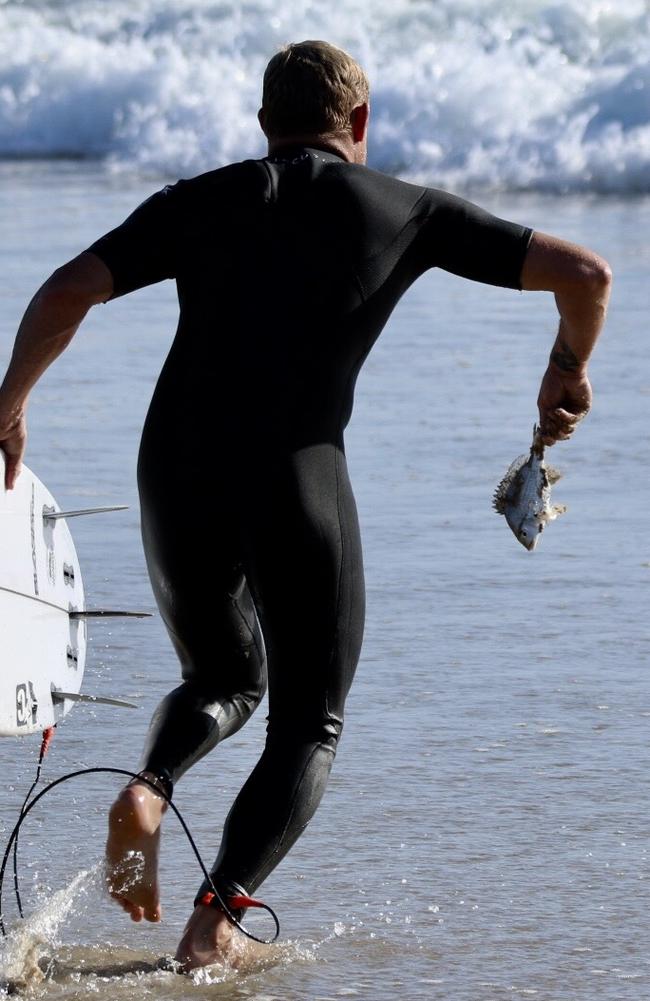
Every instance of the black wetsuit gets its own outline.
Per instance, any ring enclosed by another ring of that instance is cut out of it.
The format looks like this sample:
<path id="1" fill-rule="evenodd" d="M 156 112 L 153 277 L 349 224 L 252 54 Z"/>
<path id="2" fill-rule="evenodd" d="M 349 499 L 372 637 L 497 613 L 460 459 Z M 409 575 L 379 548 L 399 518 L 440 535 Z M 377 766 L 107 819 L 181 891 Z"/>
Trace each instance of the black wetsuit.
<path id="1" fill-rule="evenodd" d="M 195 761 L 246 722 L 266 691 L 268 657 L 269 719 L 265 750 L 230 811 L 213 873 L 226 893 L 233 882 L 252 893 L 291 847 L 312 816 L 323 794 L 342 727 L 344 705 L 360 652 L 364 613 L 364 582 L 357 516 L 346 468 L 342 434 L 350 416 L 357 372 L 401 295 L 422 272 L 434 266 L 483 282 L 517 289 L 531 230 L 496 218 L 453 195 L 404 183 L 318 149 L 294 148 L 260 161 L 244 161 L 171 186 L 152 196 L 119 227 L 88 248 L 111 269 L 117 296 L 166 278 L 176 278 L 180 305 L 179 330 L 158 382 L 145 425 L 138 467 L 144 544 L 155 596 L 182 665 L 183 683 L 166 698 L 153 716 L 142 767 L 174 783 Z"/>

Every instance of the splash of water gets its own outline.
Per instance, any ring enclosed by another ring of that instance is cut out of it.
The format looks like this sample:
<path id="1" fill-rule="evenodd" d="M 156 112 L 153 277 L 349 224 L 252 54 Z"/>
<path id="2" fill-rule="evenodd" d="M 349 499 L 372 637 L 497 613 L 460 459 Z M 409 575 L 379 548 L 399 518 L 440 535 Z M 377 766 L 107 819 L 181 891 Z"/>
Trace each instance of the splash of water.
<path id="1" fill-rule="evenodd" d="M 8 936 L 0 945 L 0 984 L 11 985 L 12 989 L 23 989 L 34 986 L 46 977 L 47 961 L 58 944 L 61 929 L 79 901 L 98 885 L 103 865 L 99 863 L 90 869 L 79 872 L 68 886 L 52 894 L 42 906 L 25 920 L 17 923 L 9 932 Z"/>

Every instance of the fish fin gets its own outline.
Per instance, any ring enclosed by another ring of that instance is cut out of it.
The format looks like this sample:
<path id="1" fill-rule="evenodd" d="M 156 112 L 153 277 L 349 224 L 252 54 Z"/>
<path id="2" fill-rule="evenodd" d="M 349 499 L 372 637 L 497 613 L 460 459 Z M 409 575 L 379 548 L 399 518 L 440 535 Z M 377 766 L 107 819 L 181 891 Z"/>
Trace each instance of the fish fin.
<path id="1" fill-rule="evenodd" d="M 558 482 L 562 477 L 563 473 L 556 468 L 551 466 L 546 466 L 546 472 L 549 484 L 551 486 Z"/>
<path id="2" fill-rule="evenodd" d="M 520 469 L 525 465 L 528 460 L 527 455 L 520 455 L 511 464 L 496 488 L 493 499 L 493 507 L 498 514 L 505 514 L 505 508 L 508 491 L 516 476 Z"/>
<path id="3" fill-rule="evenodd" d="M 497 486 L 494 493 L 492 505 L 497 514 L 503 515 L 505 512 L 506 496 L 509 483 L 506 483 L 505 477 Z"/>
<path id="4" fill-rule="evenodd" d="M 505 515 L 505 505 L 506 499 L 504 494 L 500 494 L 497 489 L 494 495 L 492 504 L 493 508 L 497 514 L 501 515 Z"/>
<path id="5" fill-rule="evenodd" d="M 551 513 L 548 520 L 552 520 L 559 516 L 567 511 L 567 507 L 568 506 L 561 504 L 551 506 Z"/>

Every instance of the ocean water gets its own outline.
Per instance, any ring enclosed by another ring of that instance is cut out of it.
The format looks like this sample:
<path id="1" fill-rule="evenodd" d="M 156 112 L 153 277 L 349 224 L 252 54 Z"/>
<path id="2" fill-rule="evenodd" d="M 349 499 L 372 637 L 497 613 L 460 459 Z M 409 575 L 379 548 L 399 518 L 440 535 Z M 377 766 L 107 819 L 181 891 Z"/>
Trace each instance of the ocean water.
<path id="1" fill-rule="evenodd" d="M 348 49 L 367 67 L 372 87 L 373 133 L 370 159 L 374 166 L 445 186 L 545 190 L 648 191 L 650 181 L 650 9 L 647 0 L 511 0 L 347 0 L 338 4 L 317 0 L 133 0 L 0 0 L 0 156 L 105 158 L 116 169 L 189 175 L 263 150 L 256 119 L 262 71 L 270 55 L 284 42 L 306 38 L 325 38 Z"/>
<path id="2" fill-rule="evenodd" d="M 361 373 L 346 447 L 362 525 L 368 593 L 366 637 L 337 761 L 323 804 L 306 833 L 263 888 L 282 921 L 282 940 L 263 967 L 243 974 L 213 970 L 189 979 L 154 969 L 158 956 L 173 954 L 201 876 L 183 835 L 168 817 L 162 856 L 164 920 L 159 926 L 133 925 L 102 892 L 101 863 L 107 809 L 118 786 L 114 778 L 93 776 L 56 788 L 29 817 L 21 836 L 21 882 L 27 922 L 17 921 L 8 880 L 3 905 L 11 936 L 0 947 L 0 977 L 36 999 L 248 999 L 252 1001 L 393 1001 L 493 1001 L 523 997 L 543 1001 L 637 1001 L 650 995 L 647 779 L 650 767 L 648 474 L 650 202 L 649 6 L 640 0 L 498 3 L 494 0 L 376 0 L 217 3 L 207 0 L 0 0 L 0 370 L 8 360 L 15 330 L 29 297 L 53 269 L 118 222 L 163 181 L 263 151 L 255 122 L 261 69 L 275 47 L 292 38 L 325 37 L 348 48 L 367 65 L 373 87 L 372 165 L 454 190 L 474 189 L 476 201 L 504 216 L 588 245 L 607 256 L 616 276 L 609 321 L 592 363 L 595 409 L 574 438 L 551 453 L 564 475 L 553 496 L 569 508 L 529 555 L 491 509 L 492 492 L 511 460 L 529 446 L 537 391 L 556 323 L 552 296 L 492 289 L 432 271 L 408 291 Z M 139 433 L 151 393 L 176 325 L 175 291 L 167 282 L 93 310 L 69 350 L 45 376 L 32 396 L 28 461 L 65 508 L 127 502 L 130 510 L 72 524 L 90 606 L 154 610 L 140 547 L 135 469 Z M 45 779 L 94 765 L 134 768 L 154 704 L 177 682 L 177 665 L 160 619 L 92 624 L 84 690 L 137 701 L 138 711 L 79 706 L 61 723 L 45 767 Z M 262 748 L 264 709 L 246 727 L 196 766 L 174 796 L 209 864 L 228 808 Z M 0 838 L 8 836 L 36 765 L 39 740 L 0 740 Z M 183 490 L 182 457 L 170 455 L 170 487 Z"/>

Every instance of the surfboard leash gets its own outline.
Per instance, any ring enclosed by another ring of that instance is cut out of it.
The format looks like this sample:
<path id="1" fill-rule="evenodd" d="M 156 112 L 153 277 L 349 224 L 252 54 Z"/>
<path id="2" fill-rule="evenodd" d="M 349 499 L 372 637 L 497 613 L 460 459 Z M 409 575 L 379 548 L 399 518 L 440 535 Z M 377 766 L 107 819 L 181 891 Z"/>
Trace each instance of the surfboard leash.
<path id="1" fill-rule="evenodd" d="M 55 735 L 56 724 L 45 729 L 43 733 L 35 777 L 25 797 L 19 812 L 19 819 L 23 817 L 31 797 L 40 779 L 44 759 Z M 17 906 L 21 919 L 24 919 L 22 904 L 19 887 L 18 866 L 18 834 L 17 832 L 13 847 L 13 867 L 14 889 Z M 4 935 L 4 926 L 1 913 L 1 884 L 0 886 L 0 926 Z"/>
<path id="2" fill-rule="evenodd" d="M 3 937 L 7 936 L 2 908 L 2 897 L 5 873 L 10 855 L 14 850 L 14 885 L 20 917 L 24 917 L 20 897 L 18 881 L 17 846 L 19 832 L 28 815 L 45 794 L 64 782 L 80 776 L 101 773 L 115 774 L 138 780 L 149 786 L 166 801 L 178 820 L 189 842 L 210 891 L 198 901 L 223 911 L 229 921 L 251 940 L 267 945 L 276 941 L 280 933 L 280 923 L 275 911 L 267 904 L 244 895 L 224 899 L 218 890 L 201 856 L 190 830 L 181 813 L 166 792 L 143 776 L 125 769 L 109 767 L 95 767 L 74 771 L 52 781 L 30 800 L 34 789 L 40 778 L 42 764 L 54 734 L 54 728 L 48 728 L 53 732 L 46 738 L 45 730 L 35 779 L 24 801 L 16 824 L 10 836 L 0 868 L 0 931 Z M 253 907 L 265 910 L 270 914 L 275 926 L 275 933 L 271 939 L 262 939 L 247 929 L 234 912 L 245 907 Z"/>

